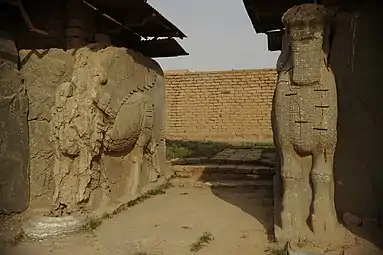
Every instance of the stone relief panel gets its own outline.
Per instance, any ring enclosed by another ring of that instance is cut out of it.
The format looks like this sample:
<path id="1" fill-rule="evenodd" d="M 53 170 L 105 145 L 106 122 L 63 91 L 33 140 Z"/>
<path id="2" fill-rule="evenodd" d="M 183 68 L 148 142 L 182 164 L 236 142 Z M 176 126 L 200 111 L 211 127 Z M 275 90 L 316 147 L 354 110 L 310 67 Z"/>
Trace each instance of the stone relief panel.
<path id="1" fill-rule="evenodd" d="M 122 48 L 105 47 L 95 44 L 76 51 L 73 73 L 70 81 L 60 84 L 56 92 L 55 104 L 52 110 L 52 134 L 54 146 L 55 158 L 53 173 L 55 188 L 53 199 L 54 205 L 52 213 L 58 215 L 76 212 L 96 212 L 103 213 L 116 208 L 141 194 L 147 185 L 158 180 L 165 175 L 161 147 L 163 143 L 163 118 L 159 118 L 154 115 L 163 115 L 164 100 L 157 97 L 164 97 L 164 93 L 152 93 L 164 88 L 162 70 L 155 62 L 141 55 Z"/>
<path id="2" fill-rule="evenodd" d="M 49 208 L 52 203 L 52 198 L 54 187 L 52 172 L 54 161 L 54 155 L 52 139 L 50 135 L 51 112 L 55 99 L 56 88 L 62 83 L 70 80 L 72 75 L 73 63 L 73 57 L 70 51 L 66 52 L 60 49 L 50 49 L 48 50 L 19 50 L 20 62 L 20 70 L 24 80 L 29 102 L 28 123 L 30 159 L 29 163 L 30 173 L 30 208 Z"/>
<path id="3" fill-rule="evenodd" d="M 12 37 L 6 33 L 0 31 L 0 122 L 0 160 L 1 164 L 0 171 L 0 213 L 5 213 L 20 212 L 24 210 L 28 207 L 29 199 L 29 175 L 28 171 L 29 161 L 28 134 L 27 116 L 28 110 L 28 100 L 22 76 L 18 68 L 19 59 L 17 49 L 14 41 Z"/>

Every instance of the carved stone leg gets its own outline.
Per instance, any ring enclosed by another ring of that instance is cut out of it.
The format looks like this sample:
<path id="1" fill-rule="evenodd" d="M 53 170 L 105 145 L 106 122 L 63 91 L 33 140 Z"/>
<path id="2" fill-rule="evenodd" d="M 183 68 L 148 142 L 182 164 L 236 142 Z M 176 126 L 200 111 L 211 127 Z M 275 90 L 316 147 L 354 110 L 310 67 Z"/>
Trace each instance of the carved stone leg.
<path id="1" fill-rule="evenodd" d="M 92 159 L 92 153 L 89 151 L 85 150 L 80 152 L 79 158 L 78 181 L 77 200 L 76 202 L 78 203 L 83 201 L 87 199 L 89 195 L 90 194 L 86 194 L 87 187 L 91 180 L 92 173 L 91 169 Z"/>
<path id="2" fill-rule="evenodd" d="M 157 181 L 160 174 L 160 163 L 159 159 L 158 154 L 159 145 L 157 145 L 153 138 L 152 138 L 148 146 L 146 154 L 147 152 L 150 156 L 150 161 L 152 165 L 153 170 L 151 172 L 150 170 L 149 178 L 149 182 L 153 182 Z"/>
<path id="3" fill-rule="evenodd" d="M 53 177 L 55 185 L 55 188 L 53 196 L 54 205 L 52 206 L 56 207 L 56 204 L 60 195 L 60 191 L 59 186 L 60 188 L 60 183 L 62 182 L 63 176 L 61 173 L 61 164 L 60 159 L 61 159 L 58 155 L 55 159 L 55 161 L 53 169 Z"/>
<path id="4" fill-rule="evenodd" d="M 131 153 L 131 157 L 133 164 L 129 177 L 128 184 L 128 194 L 131 196 L 135 197 L 140 195 L 140 181 L 141 169 L 143 161 L 143 148 L 139 146 L 136 145 L 134 149 L 133 149 Z"/>
<path id="5" fill-rule="evenodd" d="M 55 163 L 53 169 L 53 173 L 55 184 L 55 189 L 53 197 L 54 204 L 53 205 L 54 207 L 52 213 L 60 215 L 63 213 L 63 206 L 66 208 L 70 208 L 73 206 L 72 202 L 74 199 L 74 191 L 67 188 L 67 184 L 73 181 L 73 176 L 70 175 L 72 164 L 73 163 L 71 159 L 63 156 L 62 155 L 58 155 L 55 160 Z"/>
<path id="6" fill-rule="evenodd" d="M 283 241 L 305 239 L 310 232 L 307 225 L 306 220 L 309 214 L 305 197 L 309 191 L 307 188 L 308 186 L 308 177 L 309 173 L 304 172 L 303 162 L 304 160 L 298 155 L 296 153 L 292 147 L 288 149 L 284 148 L 282 150 L 281 171 L 282 185 L 284 190 L 282 199 L 281 224 L 281 228 L 275 228 L 275 235 L 278 241 Z"/>
<path id="7" fill-rule="evenodd" d="M 313 186 L 313 201 L 312 208 L 313 210 L 311 218 L 314 235 L 320 238 L 332 238 L 332 234 L 340 230 L 340 224 L 338 223 L 334 199 L 334 188 L 333 165 L 333 155 L 331 154 L 320 153 L 313 155 L 313 165 L 311 173 L 311 178 Z"/>

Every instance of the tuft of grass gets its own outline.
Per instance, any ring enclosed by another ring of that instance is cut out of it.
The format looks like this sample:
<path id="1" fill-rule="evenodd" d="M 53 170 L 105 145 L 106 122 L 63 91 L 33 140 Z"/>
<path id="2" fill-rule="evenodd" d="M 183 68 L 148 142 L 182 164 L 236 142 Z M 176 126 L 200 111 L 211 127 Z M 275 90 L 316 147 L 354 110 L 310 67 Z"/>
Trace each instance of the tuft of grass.
<path id="1" fill-rule="evenodd" d="M 108 219 L 112 218 L 112 215 L 107 213 L 105 213 L 102 215 L 102 219 Z"/>
<path id="2" fill-rule="evenodd" d="M 224 150 L 230 146 L 229 144 L 220 142 L 211 142 L 189 141 L 167 141 L 166 148 L 167 159 L 180 158 L 204 157 L 213 157 L 218 153 Z"/>
<path id="3" fill-rule="evenodd" d="M 11 244 L 14 246 L 18 245 L 20 243 L 25 239 L 25 236 L 24 231 L 23 233 L 22 231 L 18 233 L 12 240 Z"/>
<path id="4" fill-rule="evenodd" d="M 93 233 L 102 223 L 103 218 L 88 218 L 86 221 L 86 222 L 82 228 L 82 231 L 86 233 Z"/>
<path id="5" fill-rule="evenodd" d="M 129 208 L 141 203 L 150 198 L 154 196 L 164 194 L 166 193 L 166 189 L 173 187 L 173 186 L 174 185 L 169 182 L 168 182 L 164 184 L 155 189 L 151 190 L 134 200 L 128 202 L 126 205 L 122 206 L 113 213 L 115 215 Z"/>
<path id="6" fill-rule="evenodd" d="M 304 240 L 299 239 L 296 245 L 298 248 L 305 248 L 303 247 L 307 246 L 307 242 L 308 241 Z"/>
<path id="7" fill-rule="evenodd" d="M 188 148 L 183 147 L 179 145 L 175 144 L 176 145 L 167 145 L 166 150 L 166 157 L 167 159 L 182 158 L 190 157 L 191 153 L 192 154 L 188 149 Z"/>
<path id="8" fill-rule="evenodd" d="M 214 240 L 214 239 L 213 235 L 209 232 L 204 232 L 202 236 L 200 236 L 196 242 L 192 243 L 190 250 L 190 251 L 194 252 L 198 252 L 199 251 L 206 246 L 212 241 Z"/>
<path id="9" fill-rule="evenodd" d="M 264 251 L 267 252 L 271 255 L 289 255 L 288 251 L 286 249 L 282 248 L 283 249 L 279 248 L 271 248 Z"/>
<path id="10" fill-rule="evenodd" d="M 242 239 L 244 239 L 248 238 L 248 234 L 246 233 L 241 233 L 243 234 L 239 237 Z"/>

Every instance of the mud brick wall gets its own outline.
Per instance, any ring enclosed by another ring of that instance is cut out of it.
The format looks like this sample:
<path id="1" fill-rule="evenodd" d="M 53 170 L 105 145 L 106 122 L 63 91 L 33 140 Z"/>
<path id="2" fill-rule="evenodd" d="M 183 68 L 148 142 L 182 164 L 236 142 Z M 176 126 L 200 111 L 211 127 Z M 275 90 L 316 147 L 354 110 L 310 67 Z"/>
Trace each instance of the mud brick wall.
<path id="1" fill-rule="evenodd" d="M 234 142 L 245 142 L 272 141 L 271 121 L 270 116 L 272 99 L 276 81 L 276 73 L 274 69 L 262 69 L 260 70 L 242 70 L 207 72 L 192 72 L 185 70 L 166 72 L 167 120 L 166 130 L 167 138 L 173 140 L 204 140 Z"/>

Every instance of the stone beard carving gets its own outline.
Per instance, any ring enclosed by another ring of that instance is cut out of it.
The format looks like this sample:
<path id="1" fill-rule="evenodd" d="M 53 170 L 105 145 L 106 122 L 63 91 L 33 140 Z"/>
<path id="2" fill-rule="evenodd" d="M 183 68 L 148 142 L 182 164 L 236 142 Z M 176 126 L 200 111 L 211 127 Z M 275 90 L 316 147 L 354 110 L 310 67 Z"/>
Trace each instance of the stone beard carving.
<path id="1" fill-rule="evenodd" d="M 160 67 L 148 68 L 136 63 L 135 59 L 139 58 L 147 62 L 152 61 L 131 51 L 128 55 L 126 48 L 109 47 L 101 50 L 84 48 L 77 50 L 72 81 L 61 84 L 57 90 L 55 105 L 52 112 L 52 128 L 55 147 L 55 160 L 54 171 L 55 188 L 54 199 L 55 203 L 54 214 L 62 214 L 82 211 L 99 210 L 111 201 L 108 194 L 109 184 L 103 168 L 103 159 L 105 155 L 110 155 L 132 163 L 127 167 L 124 185 L 125 196 L 133 198 L 140 195 L 141 187 L 149 182 L 154 182 L 161 176 L 159 159 L 156 152 L 157 148 L 161 143 L 163 126 L 153 122 L 154 108 L 152 88 L 163 81 Z M 150 163 L 150 171 L 146 173 L 143 168 L 144 159 Z"/>
<path id="2" fill-rule="evenodd" d="M 304 4 L 290 9 L 285 13 L 282 20 L 286 28 L 283 42 L 282 51 L 277 63 L 278 79 L 274 97 L 272 118 L 274 138 L 278 152 L 280 169 L 276 177 L 280 183 L 275 185 L 281 189 L 276 195 L 275 200 L 280 202 L 276 209 L 276 215 L 275 235 L 278 240 L 288 240 L 333 238 L 336 230 L 340 230 L 337 219 L 334 201 L 333 159 L 337 140 L 337 95 L 335 79 L 331 70 L 327 63 L 329 48 L 329 32 L 331 13 L 322 6 L 314 4 Z"/>

